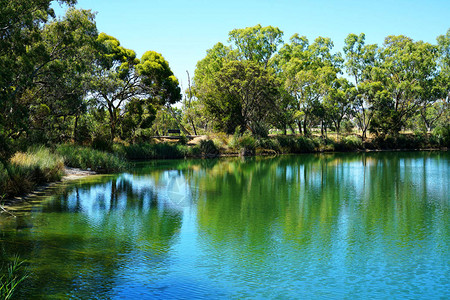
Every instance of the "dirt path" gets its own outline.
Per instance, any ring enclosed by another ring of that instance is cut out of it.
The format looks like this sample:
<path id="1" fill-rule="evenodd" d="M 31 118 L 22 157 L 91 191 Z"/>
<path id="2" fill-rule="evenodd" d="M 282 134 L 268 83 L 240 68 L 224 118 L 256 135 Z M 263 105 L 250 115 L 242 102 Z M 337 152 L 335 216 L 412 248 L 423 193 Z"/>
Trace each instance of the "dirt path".
<path id="1" fill-rule="evenodd" d="M 82 178 L 88 176 L 97 174 L 96 173 L 96 172 L 88 170 L 84 170 L 77 168 L 73 168 L 65 167 L 65 175 L 62 179 L 62 181 L 69 180 L 73 180 Z"/>

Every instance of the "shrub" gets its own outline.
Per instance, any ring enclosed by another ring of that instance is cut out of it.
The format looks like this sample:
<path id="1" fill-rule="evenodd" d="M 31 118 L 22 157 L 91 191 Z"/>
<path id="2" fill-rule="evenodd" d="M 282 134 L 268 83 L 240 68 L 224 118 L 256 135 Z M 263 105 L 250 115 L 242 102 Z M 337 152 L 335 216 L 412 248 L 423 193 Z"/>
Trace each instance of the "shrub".
<path id="1" fill-rule="evenodd" d="M 298 138 L 296 142 L 296 152 L 301 152 L 299 153 L 306 152 L 313 152 L 315 149 L 318 143 L 314 140 L 310 138 L 302 136 Z"/>
<path id="2" fill-rule="evenodd" d="M 178 144 L 182 145 L 186 145 L 187 144 L 189 140 L 188 139 L 185 135 L 181 135 L 178 141 Z"/>
<path id="3" fill-rule="evenodd" d="M 244 135 L 240 137 L 239 136 L 237 143 L 238 147 L 242 149 L 255 150 L 256 148 L 256 140 L 253 136 L 249 135 Z"/>
<path id="4" fill-rule="evenodd" d="M 33 169 L 29 167 L 25 166 L 21 166 L 13 164 L 7 164 L 8 177 L 9 176 L 5 189 L 6 195 L 12 196 L 13 195 L 20 195 L 29 192 L 34 188 L 35 184 L 33 173 Z"/>
<path id="5" fill-rule="evenodd" d="M 137 144 L 133 144 L 128 146 L 115 146 L 114 151 L 125 157 L 130 160 L 162 159 L 175 158 L 181 158 L 185 157 L 187 150 L 188 146 L 184 145 L 177 144 L 163 143 L 141 143 Z"/>
<path id="6" fill-rule="evenodd" d="M 48 182 L 53 181 L 60 180 L 64 174 L 64 161 L 62 157 L 56 154 L 50 152 L 50 150 L 43 147 L 37 147 L 29 149 L 26 153 L 18 152 L 10 159 L 10 163 L 20 168 L 24 171 L 26 170 L 31 173 L 30 175 L 35 182 Z"/>
<path id="7" fill-rule="evenodd" d="M 344 120 L 342 123 L 341 127 L 344 132 L 349 133 L 353 132 L 354 126 L 354 124 L 349 120 Z"/>
<path id="8" fill-rule="evenodd" d="M 212 140 L 202 140 L 201 142 L 200 140 L 199 148 L 203 156 L 207 156 L 207 157 L 220 155 L 219 154 L 219 150 Z"/>
<path id="9" fill-rule="evenodd" d="M 362 141 L 359 137 L 351 135 L 345 137 L 340 141 L 335 144 L 335 150 L 340 151 L 354 151 L 359 149 L 363 149 L 363 145 Z"/>
<path id="10" fill-rule="evenodd" d="M 436 128 L 432 131 L 432 135 L 433 139 L 439 146 L 446 147 L 450 147 L 450 125 L 445 125 L 447 126 L 441 126 Z"/>
<path id="11" fill-rule="evenodd" d="M 281 152 L 285 153 L 289 153 L 296 147 L 295 144 L 295 139 L 294 137 L 286 136 L 277 136 L 276 139 L 280 147 Z"/>
<path id="12" fill-rule="evenodd" d="M 278 140 L 277 139 L 267 138 L 260 138 L 262 139 L 258 139 L 256 143 L 256 147 L 263 150 L 271 150 L 277 152 L 275 153 L 280 153 L 281 151 L 280 145 Z"/>
<path id="13" fill-rule="evenodd" d="M 200 157 L 202 156 L 202 152 L 199 145 L 194 145 L 196 146 L 187 147 L 186 152 L 186 156 L 193 157 Z"/>
<path id="14" fill-rule="evenodd" d="M 97 172 L 114 172 L 119 171 L 125 169 L 126 165 L 124 160 L 118 156 L 110 153 L 89 148 L 85 147 L 72 145 L 68 144 L 64 144 L 57 147 L 56 152 L 63 157 L 65 162 L 67 166 L 71 167 L 75 167 L 85 169 L 90 169 Z"/>

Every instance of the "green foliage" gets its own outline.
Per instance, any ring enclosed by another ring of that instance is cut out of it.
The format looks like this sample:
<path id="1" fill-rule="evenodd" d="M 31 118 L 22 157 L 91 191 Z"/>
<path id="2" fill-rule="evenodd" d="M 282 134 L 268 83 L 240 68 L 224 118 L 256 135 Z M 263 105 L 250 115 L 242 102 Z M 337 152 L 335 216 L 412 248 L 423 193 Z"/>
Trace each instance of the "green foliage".
<path id="1" fill-rule="evenodd" d="M 335 150 L 338 151 L 354 151 L 363 149 L 363 144 L 361 138 L 358 137 L 353 135 L 350 135 L 343 138 L 338 142 L 335 143 Z"/>
<path id="2" fill-rule="evenodd" d="M 6 190 L 6 187 L 8 183 L 9 177 L 8 172 L 3 163 L 0 160 L 0 199 L 3 197 Z"/>
<path id="3" fill-rule="evenodd" d="M 106 172 L 115 172 L 123 170 L 126 168 L 126 164 L 124 160 L 116 155 L 110 153 L 89 148 L 85 147 L 68 144 L 62 144 L 57 146 L 56 152 L 63 157 L 66 165 L 70 167 L 74 167 L 84 169 L 90 169 L 97 172 L 101 173 Z"/>
<path id="4" fill-rule="evenodd" d="M 154 51 L 148 51 L 142 56 L 140 64 L 137 67 L 138 74 L 142 77 L 142 82 L 145 86 L 144 91 L 152 98 L 153 102 L 160 105 L 173 104 L 181 100 L 181 90 L 178 81 L 171 70 L 168 63 L 161 54 Z"/>
<path id="5" fill-rule="evenodd" d="M 19 256 L 15 256 L 11 262 L 7 265 L 0 266 L 0 298 L 5 300 L 12 299 L 16 291 L 20 286 L 21 283 L 28 277 L 28 273 L 24 269 L 24 261 L 20 260 Z"/>
<path id="6" fill-rule="evenodd" d="M 282 39 L 283 33 L 279 28 L 270 26 L 264 27 L 258 24 L 258 25 L 241 29 L 234 29 L 229 34 L 229 41 L 234 43 L 237 49 L 237 56 L 244 60 L 252 61 L 267 66 L 272 56 L 276 53 L 278 45 L 280 45 L 283 41 Z"/>
<path id="7" fill-rule="evenodd" d="M 235 136 L 233 139 L 233 144 L 235 149 L 246 152 L 255 154 L 253 153 L 255 152 L 257 145 L 257 139 L 249 134 L 245 134 L 241 136 L 240 136 L 236 138 Z"/>
<path id="8" fill-rule="evenodd" d="M 60 180 L 64 174 L 64 162 L 62 157 L 43 147 L 32 147 L 26 153 L 18 152 L 7 162 L 5 166 L 1 165 L 0 168 L 0 194 L 5 194 L 8 196 L 13 196 L 23 194 L 29 192 L 38 184 Z"/>
<path id="9" fill-rule="evenodd" d="M 412 150 L 419 149 L 427 147 L 427 140 L 423 136 L 405 135 L 388 135 L 375 137 L 372 141 L 372 144 L 375 149 L 383 149 L 387 150 L 396 149 Z"/>
<path id="10" fill-rule="evenodd" d="M 241 131 L 250 128 L 254 133 L 264 134 L 264 127 L 267 122 L 267 117 L 271 109 L 278 94 L 275 77 L 267 71 L 255 63 L 249 61 L 245 62 L 236 61 L 232 61 L 228 63 L 225 63 L 222 69 L 215 73 L 209 89 L 197 95 L 204 105 L 206 112 L 214 119 L 218 129 L 230 134 L 234 132 L 237 126 L 241 126 Z"/>
<path id="11" fill-rule="evenodd" d="M 276 138 L 278 142 L 283 153 L 297 153 L 314 152 L 318 144 L 315 140 L 309 137 L 305 137 L 303 136 L 299 137 L 291 136 L 277 136 Z"/>
<path id="12" fill-rule="evenodd" d="M 219 154 L 219 150 L 212 140 L 201 140 L 199 146 L 199 148 L 203 156 L 207 157 L 211 157 L 218 156 Z"/>
<path id="13" fill-rule="evenodd" d="M 37 146 L 29 149 L 26 153 L 17 152 L 10 160 L 11 164 L 25 169 L 29 169 L 33 172 L 32 176 L 34 181 L 38 183 L 55 181 L 61 179 L 64 174 L 64 162 L 63 158 L 58 155 L 51 153 L 50 150 L 41 146 Z"/>
<path id="14" fill-rule="evenodd" d="M 447 148 L 450 147 L 450 125 L 448 124 L 446 125 L 445 125 L 435 128 L 432 133 L 432 136 L 434 140 L 437 144 L 438 146 L 447 147 Z"/>
<path id="15" fill-rule="evenodd" d="M 281 150 L 280 144 L 278 139 L 270 138 L 259 138 L 256 143 L 256 147 L 263 151 L 266 150 L 271 150 L 275 152 L 275 153 L 279 153 L 283 152 Z"/>
<path id="16" fill-rule="evenodd" d="M 184 158 L 186 154 L 188 146 L 172 143 L 141 143 L 137 144 L 132 144 L 128 146 L 120 145 L 114 145 L 114 151 L 119 154 L 130 160 L 138 160 L 161 159 L 167 159 Z"/>

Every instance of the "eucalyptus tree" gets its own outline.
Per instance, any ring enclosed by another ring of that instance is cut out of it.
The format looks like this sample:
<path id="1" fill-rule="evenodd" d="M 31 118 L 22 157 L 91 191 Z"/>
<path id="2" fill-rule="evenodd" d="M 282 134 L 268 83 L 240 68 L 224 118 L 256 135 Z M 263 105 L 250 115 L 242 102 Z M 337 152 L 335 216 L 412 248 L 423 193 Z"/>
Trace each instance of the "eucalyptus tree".
<path id="1" fill-rule="evenodd" d="M 341 125 L 343 120 L 350 120 L 353 116 L 353 108 L 354 102 L 357 96 L 357 91 L 353 84 L 345 78 L 337 78 L 333 83 L 329 94 L 324 100 L 323 105 L 326 112 L 326 117 L 329 121 L 333 123 L 337 133 L 339 134 L 341 129 Z"/>
<path id="2" fill-rule="evenodd" d="M 266 125 L 278 93 L 276 78 L 271 73 L 255 62 L 249 61 L 230 61 L 223 66 L 214 76 L 210 87 L 205 94 L 201 95 L 206 111 L 215 121 L 219 130 L 222 130 L 228 133 L 233 133 L 239 126 L 242 134 L 248 128 L 252 133 L 260 135 L 267 135 L 267 130 Z"/>
<path id="3" fill-rule="evenodd" d="M 86 106 L 83 100 L 88 91 L 88 82 L 93 65 L 96 40 L 98 34 L 94 19 L 94 14 L 86 10 L 69 9 L 64 17 L 60 20 L 56 20 L 49 23 L 42 29 L 42 47 L 48 55 L 44 61 L 48 61 L 36 74 L 34 85 L 22 97 L 29 106 L 30 114 L 30 126 L 36 133 L 34 138 L 43 138 L 55 142 L 63 142 L 61 139 L 73 137 L 76 130 L 78 118 L 85 110 Z M 73 130 L 69 129 L 74 120 Z"/>
<path id="4" fill-rule="evenodd" d="M 236 48 L 236 53 L 239 60 L 247 60 L 262 64 L 265 68 L 268 67 L 270 60 L 277 51 L 279 45 L 283 43 L 282 37 L 283 33 L 279 28 L 270 26 L 263 27 L 259 24 L 258 25 L 241 29 L 234 29 L 229 34 L 229 40 Z"/>
<path id="5" fill-rule="evenodd" d="M 42 26 L 56 16 L 50 6 L 52 0 L 29 0 L 23 1 L 13 0 L 11 1 L 1 1 L 0 8 L 0 119 L 0 153 L 6 153 L 12 140 L 20 137 L 27 128 L 29 111 L 27 105 L 21 99 L 27 88 L 33 86 L 38 72 L 50 59 L 42 42 Z M 76 0 L 60 0 L 59 3 L 73 5 Z"/>
<path id="6" fill-rule="evenodd" d="M 381 82 L 372 81 L 372 70 L 379 65 L 378 52 L 378 46 L 374 44 L 365 45 L 365 34 L 361 33 L 359 36 L 355 34 L 349 34 L 345 40 L 344 52 L 345 56 L 345 65 L 347 72 L 354 81 L 357 94 L 353 102 L 353 114 L 362 133 L 362 139 L 364 140 L 367 135 L 367 131 L 373 118 L 373 113 L 372 100 L 382 95 L 375 96 L 378 91 L 379 93 L 382 86 Z"/>
<path id="7" fill-rule="evenodd" d="M 383 46 L 380 50 L 380 66 L 374 69 L 372 75 L 375 80 L 382 82 L 389 96 L 389 101 L 374 102 L 374 107 L 377 113 L 377 126 L 373 126 L 374 130 L 379 130 L 383 133 L 389 133 L 397 134 L 402 128 L 407 120 L 415 114 L 431 95 L 431 90 L 436 76 L 438 51 L 436 46 L 420 41 L 414 42 L 411 38 L 401 35 L 399 36 L 389 36 L 386 38 Z"/>
<path id="8" fill-rule="evenodd" d="M 448 127 L 450 126 L 450 110 L 449 108 L 450 104 L 450 29 L 448 29 L 446 34 L 438 36 L 437 39 L 438 51 L 439 55 L 438 60 L 438 65 L 439 73 L 437 77 L 436 84 L 436 89 L 438 89 L 438 100 L 432 104 L 432 109 L 434 113 L 434 117 L 427 118 L 430 114 L 426 113 L 422 115 L 427 126 L 430 129 L 436 121 L 441 118 L 445 119 L 440 122 Z"/>
<path id="9" fill-rule="evenodd" d="M 154 107 L 177 102 L 181 97 L 178 82 L 171 71 L 168 63 L 161 54 L 151 51 L 145 52 L 140 61 L 136 56 L 136 53 L 132 50 L 122 47 L 117 39 L 104 33 L 99 33 L 98 40 L 100 49 L 97 61 L 97 69 L 91 81 L 92 99 L 96 105 L 107 110 L 109 118 L 110 136 L 111 141 L 116 137 L 119 127 L 127 113 L 127 125 L 133 124 L 130 120 L 131 115 L 138 113 L 147 116 L 139 116 L 138 119 L 145 117 L 147 128 L 149 119 L 154 118 Z M 141 109 L 136 109 L 137 104 L 130 104 L 127 108 L 126 106 L 131 100 L 135 102 L 139 100 Z M 137 121 L 136 126 L 142 123 Z"/>
<path id="10" fill-rule="evenodd" d="M 194 80 L 194 92 L 204 108 L 207 115 L 211 118 L 218 128 L 232 134 L 238 125 L 242 132 L 249 128 L 255 134 L 266 134 L 268 121 L 275 108 L 275 94 L 277 94 L 274 73 L 270 65 L 271 60 L 281 42 L 282 33 L 279 29 L 270 26 L 264 27 L 259 25 L 252 27 L 232 30 L 229 34 L 230 47 L 220 43 L 216 44 L 213 48 L 207 51 L 206 57 L 197 63 Z M 271 110 L 268 110 L 268 103 L 271 103 Z"/>
<path id="11" fill-rule="evenodd" d="M 318 37 L 311 45 L 306 37 L 299 37 L 296 33 L 290 40 L 291 43 L 283 46 L 279 52 L 278 63 L 283 73 L 284 81 L 284 87 L 296 100 L 296 109 L 295 116 L 298 127 L 300 133 L 309 134 L 308 128 L 311 126 L 314 113 L 322 111 L 321 105 L 323 101 L 331 92 L 332 84 L 337 78 L 342 60 L 340 53 L 332 54 L 333 42 L 328 38 Z M 322 118 L 323 114 L 318 114 Z"/>

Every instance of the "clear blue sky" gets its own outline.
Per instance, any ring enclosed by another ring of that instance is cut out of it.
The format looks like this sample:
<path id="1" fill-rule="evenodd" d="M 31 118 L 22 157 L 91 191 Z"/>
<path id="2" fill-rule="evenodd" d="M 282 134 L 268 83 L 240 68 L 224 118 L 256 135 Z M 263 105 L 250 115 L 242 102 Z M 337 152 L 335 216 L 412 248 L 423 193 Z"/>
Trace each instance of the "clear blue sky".
<path id="1" fill-rule="evenodd" d="M 139 58 L 147 50 L 157 51 L 165 57 L 185 90 L 187 86 L 186 69 L 193 76 L 196 63 L 205 56 L 207 50 L 219 41 L 225 43 L 228 37 L 228 32 L 235 28 L 242 28 L 259 24 L 266 26 L 270 25 L 278 27 L 284 32 L 284 40 L 288 41 L 295 32 L 306 36 L 312 41 L 318 36 L 330 37 L 334 43 L 336 51 L 342 51 L 344 39 L 350 33 L 366 33 L 366 42 L 382 44 L 386 36 L 402 34 L 417 40 L 435 43 L 437 36 L 445 33 L 450 27 L 450 0 L 430 0 L 426 1 L 404 0 L 399 1 L 395 0 L 334 0 L 299 1 L 291 0 L 229 0 L 225 1 L 205 0 L 78 0 L 77 7 L 97 12 L 96 22 L 99 31 L 116 37 L 124 47 L 135 50 Z M 55 7 L 58 15 L 64 14 L 64 10 Z"/>

